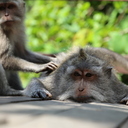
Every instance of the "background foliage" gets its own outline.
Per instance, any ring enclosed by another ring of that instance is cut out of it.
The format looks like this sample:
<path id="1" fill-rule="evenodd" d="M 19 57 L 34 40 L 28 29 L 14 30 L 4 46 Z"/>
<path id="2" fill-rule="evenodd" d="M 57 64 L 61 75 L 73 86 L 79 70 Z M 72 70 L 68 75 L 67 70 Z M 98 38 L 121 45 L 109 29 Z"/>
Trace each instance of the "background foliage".
<path id="1" fill-rule="evenodd" d="M 26 31 L 28 38 L 28 48 L 34 51 L 45 53 L 57 53 L 62 51 L 66 51 L 70 47 L 75 46 L 79 46 L 84 47 L 88 45 L 95 47 L 104 47 L 112 50 L 118 53 L 123 54 L 128 54 L 128 16 L 128 2 L 123 2 L 117 1 L 113 2 L 105 1 L 98 1 L 76 0 L 59 0 L 46 0 L 48 1 L 42 0 L 26 0 L 27 11 L 25 25 L 26 23 Z M 33 73 L 20 73 L 24 85 L 26 85 L 31 77 L 36 75 Z"/>

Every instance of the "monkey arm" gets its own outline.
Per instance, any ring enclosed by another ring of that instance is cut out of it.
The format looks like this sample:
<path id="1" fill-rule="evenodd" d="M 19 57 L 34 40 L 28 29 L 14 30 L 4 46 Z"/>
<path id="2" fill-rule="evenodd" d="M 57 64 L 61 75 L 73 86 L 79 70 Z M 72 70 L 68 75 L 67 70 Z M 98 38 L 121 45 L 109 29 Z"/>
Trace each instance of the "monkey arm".
<path id="1" fill-rule="evenodd" d="M 54 57 L 48 56 L 34 52 L 32 52 L 26 49 L 25 45 L 23 44 L 25 43 L 21 43 L 17 42 L 19 43 L 15 43 L 16 49 L 14 51 L 14 55 L 19 57 L 30 62 L 41 64 L 47 63 L 51 61 L 54 61 Z M 21 42 L 25 42 L 22 38 Z"/>
<path id="2" fill-rule="evenodd" d="M 8 81 L 6 77 L 5 71 L 2 65 L 0 63 L 0 95 L 9 95 L 10 96 L 15 95 L 19 96 L 17 95 L 22 95 L 22 92 L 19 90 L 15 90 L 10 87 L 8 83 Z"/>
<path id="3" fill-rule="evenodd" d="M 12 56 L 7 57 L 6 59 L 2 59 L 2 64 L 5 69 L 19 71 L 35 72 L 37 72 L 37 73 L 42 71 L 46 69 L 47 68 L 52 69 L 50 70 L 54 70 L 55 67 L 56 69 L 56 65 L 53 64 L 55 63 L 49 63 L 41 65 L 42 64 L 38 65 L 40 64 L 35 64 L 19 58 Z"/>
<path id="4" fill-rule="evenodd" d="M 34 52 L 30 52 L 32 51 L 25 50 L 25 52 L 24 59 L 34 63 L 37 63 L 42 64 L 47 63 L 54 60 L 54 58 L 52 57 L 41 54 Z"/>

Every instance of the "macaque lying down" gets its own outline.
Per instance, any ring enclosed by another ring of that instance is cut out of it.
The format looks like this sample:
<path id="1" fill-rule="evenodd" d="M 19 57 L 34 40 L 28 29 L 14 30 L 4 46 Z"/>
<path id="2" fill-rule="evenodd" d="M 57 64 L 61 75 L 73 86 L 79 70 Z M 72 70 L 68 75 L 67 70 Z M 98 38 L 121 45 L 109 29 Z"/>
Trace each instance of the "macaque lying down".
<path id="1" fill-rule="evenodd" d="M 50 73 L 46 72 L 42 73 L 42 75 L 38 78 L 33 78 L 30 83 L 25 90 L 24 93 L 25 96 L 34 97 L 39 97 L 46 100 L 48 99 L 67 100 L 67 99 L 72 100 L 78 102 L 85 102 L 85 103 L 94 101 L 97 102 L 117 103 L 124 102 L 126 103 L 128 100 L 128 86 L 123 83 L 117 79 L 110 64 L 106 61 L 102 59 L 98 56 L 92 54 L 92 49 L 90 48 L 82 49 L 80 48 L 73 51 L 64 54 L 60 54 L 57 58 L 58 68 L 54 71 Z"/>

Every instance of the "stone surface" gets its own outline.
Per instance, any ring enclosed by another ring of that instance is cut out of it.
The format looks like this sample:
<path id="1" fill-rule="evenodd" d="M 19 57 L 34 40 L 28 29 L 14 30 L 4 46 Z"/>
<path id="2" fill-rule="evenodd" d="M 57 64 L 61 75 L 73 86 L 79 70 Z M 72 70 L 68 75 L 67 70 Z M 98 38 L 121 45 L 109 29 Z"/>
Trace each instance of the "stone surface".
<path id="1" fill-rule="evenodd" d="M 0 107 L 0 128 L 30 128 L 28 127 L 35 128 L 128 128 L 128 106 L 119 104 L 115 104 L 97 103 L 78 103 L 67 101 L 53 101 L 55 100 L 49 101 L 30 101 L 30 100 L 34 100 L 30 98 L 29 101 L 30 102 L 26 102 L 27 100 L 24 96 L 22 98 L 18 97 L 16 98 L 18 102 L 18 98 L 22 99 L 22 100 L 21 102 L 17 103 L 12 103 L 9 102 L 5 104 L 1 104 Z M 14 102 L 14 97 L 10 97 L 10 101 L 12 98 Z M 35 100 L 39 100 L 41 99 L 37 99 Z M 24 99 L 24 103 L 23 100 L 24 97 Z"/>

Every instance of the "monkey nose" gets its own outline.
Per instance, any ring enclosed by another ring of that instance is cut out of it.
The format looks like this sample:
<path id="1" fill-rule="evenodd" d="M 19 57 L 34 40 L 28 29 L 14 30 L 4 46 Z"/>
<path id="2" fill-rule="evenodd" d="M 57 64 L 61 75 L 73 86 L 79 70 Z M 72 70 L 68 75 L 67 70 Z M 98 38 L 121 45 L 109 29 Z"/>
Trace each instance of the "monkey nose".
<path id="1" fill-rule="evenodd" d="M 9 16 L 9 13 L 5 13 L 5 16 Z"/>
<path id="2" fill-rule="evenodd" d="M 79 88 L 77 89 L 81 92 L 84 91 L 84 88 Z"/>

